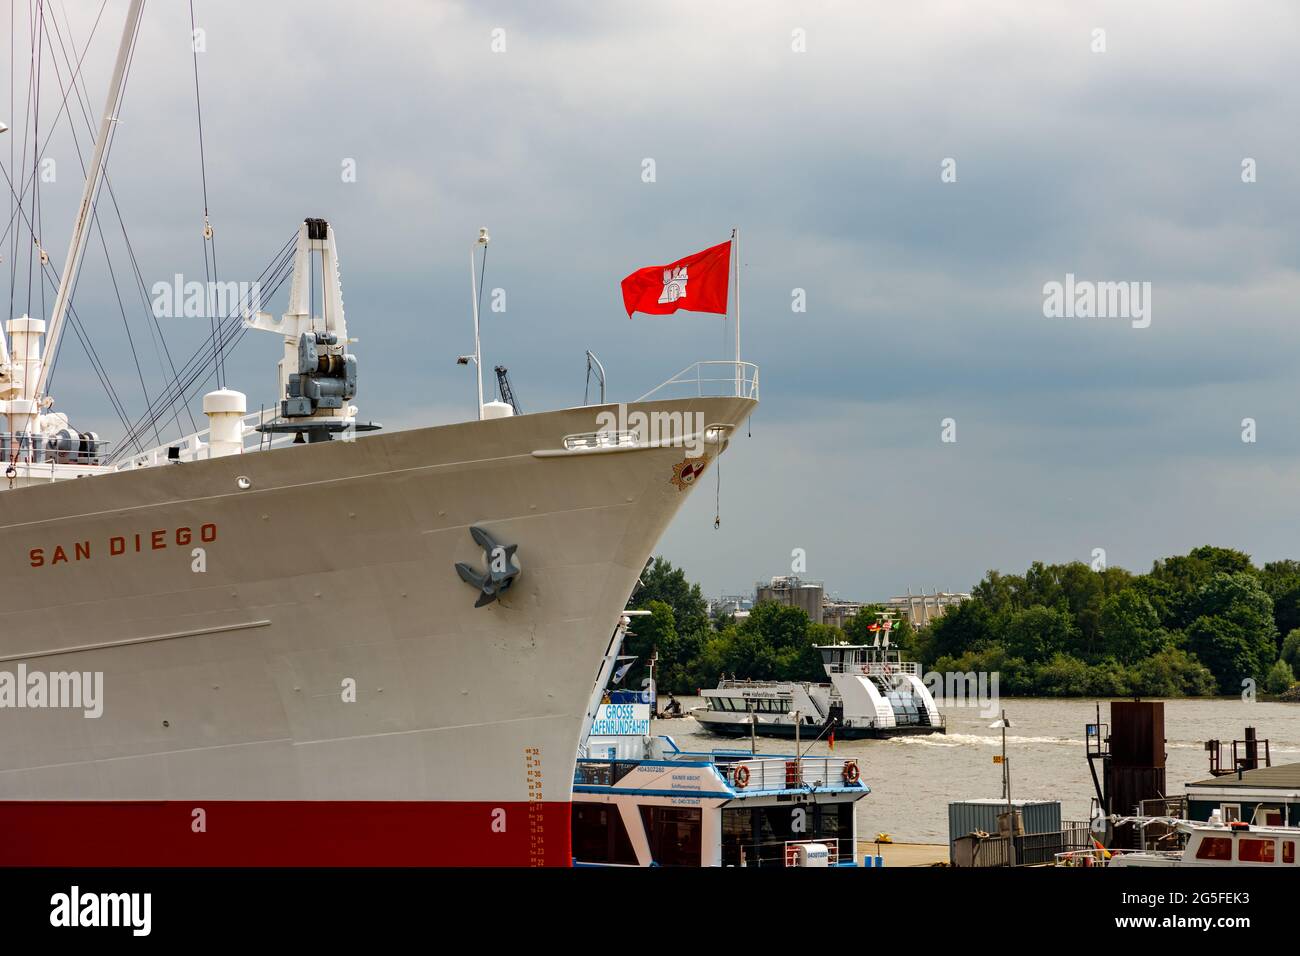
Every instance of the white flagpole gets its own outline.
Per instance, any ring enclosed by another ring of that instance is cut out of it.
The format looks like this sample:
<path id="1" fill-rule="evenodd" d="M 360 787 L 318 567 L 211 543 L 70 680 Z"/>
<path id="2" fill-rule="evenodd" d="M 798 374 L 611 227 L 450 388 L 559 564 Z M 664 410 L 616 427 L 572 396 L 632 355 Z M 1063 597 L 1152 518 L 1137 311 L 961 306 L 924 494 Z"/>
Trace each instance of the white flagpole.
<path id="1" fill-rule="evenodd" d="M 733 254 L 735 262 L 736 285 L 735 290 L 736 309 L 735 322 L 735 351 L 736 373 L 736 397 L 742 397 L 743 373 L 741 363 L 740 325 L 741 311 L 740 278 L 740 256 L 739 227 L 733 227 Z"/>

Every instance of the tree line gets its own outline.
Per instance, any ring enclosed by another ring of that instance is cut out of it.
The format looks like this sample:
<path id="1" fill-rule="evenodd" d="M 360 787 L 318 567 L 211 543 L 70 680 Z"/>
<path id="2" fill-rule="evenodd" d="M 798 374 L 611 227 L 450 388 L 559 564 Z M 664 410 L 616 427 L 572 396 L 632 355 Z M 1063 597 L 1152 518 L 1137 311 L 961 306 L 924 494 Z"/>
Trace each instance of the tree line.
<path id="1" fill-rule="evenodd" d="M 966 600 L 926 627 L 914 629 L 905 621 L 896 625 L 893 638 L 905 657 L 918 661 L 925 672 L 998 672 L 1002 694 L 1046 696 L 1190 696 L 1237 695 L 1253 687 L 1271 694 L 1300 698 L 1300 561 L 1282 560 L 1256 567 L 1245 552 L 1206 545 L 1183 555 L 1157 560 L 1145 575 L 1114 567 L 1097 570 L 1081 562 L 1055 564 L 1033 563 L 1023 575 L 989 571 Z M 711 621 L 701 589 L 666 559 L 656 558 L 629 606 L 651 612 L 635 620 L 624 653 L 638 655 L 624 686 L 641 687 L 650 655 L 657 652 L 656 683 L 661 693 L 691 694 L 724 676 L 762 680 L 825 680 L 816 644 L 871 642 L 868 627 L 880 607 L 868 606 L 843 628 L 811 622 L 803 609 L 763 601 L 739 621 L 727 615 Z"/>

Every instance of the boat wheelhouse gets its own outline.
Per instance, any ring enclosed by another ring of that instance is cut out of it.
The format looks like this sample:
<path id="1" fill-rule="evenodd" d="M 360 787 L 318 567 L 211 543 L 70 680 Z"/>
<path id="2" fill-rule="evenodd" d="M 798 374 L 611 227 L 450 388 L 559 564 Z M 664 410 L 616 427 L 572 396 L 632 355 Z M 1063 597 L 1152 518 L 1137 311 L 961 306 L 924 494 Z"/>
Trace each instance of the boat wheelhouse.
<path id="1" fill-rule="evenodd" d="M 817 646 L 831 683 L 721 680 L 716 688 L 702 691 L 705 705 L 690 712 L 705 730 L 724 735 L 814 738 L 833 731 L 838 738 L 868 738 L 945 732 L 945 722 L 932 695 L 921 680 L 919 664 L 904 660 L 887 639 L 884 644 L 863 645 L 841 644 Z"/>

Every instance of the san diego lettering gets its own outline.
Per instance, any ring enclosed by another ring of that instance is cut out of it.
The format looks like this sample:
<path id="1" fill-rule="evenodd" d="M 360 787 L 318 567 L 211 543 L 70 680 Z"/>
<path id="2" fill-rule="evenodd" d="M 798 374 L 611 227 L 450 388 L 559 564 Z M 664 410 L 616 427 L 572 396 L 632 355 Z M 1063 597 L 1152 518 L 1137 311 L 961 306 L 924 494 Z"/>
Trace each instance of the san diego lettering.
<path id="1" fill-rule="evenodd" d="M 34 548 L 29 551 L 29 562 L 32 569 L 93 559 L 97 556 L 117 557 L 130 553 L 164 550 L 169 547 L 186 547 L 198 541 L 205 544 L 215 542 L 217 538 L 217 525 L 209 523 L 200 526 L 197 533 L 187 526 L 173 529 L 160 529 L 130 535 L 109 537 L 100 548 L 94 549 L 90 540 L 74 542 L 68 547 L 58 543 L 52 550 L 44 548 Z"/>

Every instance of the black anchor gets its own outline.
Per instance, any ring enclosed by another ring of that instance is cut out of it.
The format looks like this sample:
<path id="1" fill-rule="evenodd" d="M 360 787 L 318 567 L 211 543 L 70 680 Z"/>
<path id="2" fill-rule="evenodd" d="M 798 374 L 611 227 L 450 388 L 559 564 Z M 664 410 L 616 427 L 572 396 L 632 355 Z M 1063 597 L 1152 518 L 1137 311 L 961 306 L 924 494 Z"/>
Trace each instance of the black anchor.
<path id="1" fill-rule="evenodd" d="M 473 538 L 483 549 L 488 570 L 486 574 L 481 574 L 468 564 L 459 562 L 455 566 L 461 579 L 479 589 L 481 593 L 475 603 L 475 607 L 485 606 L 498 598 L 509 589 L 521 571 L 515 560 L 516 545 L 503 546 L 497 543 L 488 532 L 472 525 L 469 530 Z"/>

